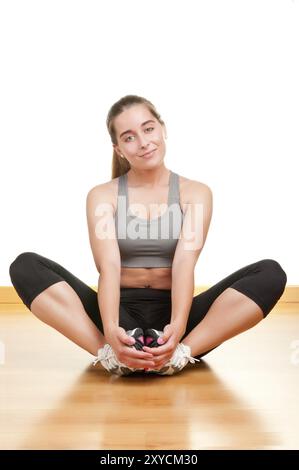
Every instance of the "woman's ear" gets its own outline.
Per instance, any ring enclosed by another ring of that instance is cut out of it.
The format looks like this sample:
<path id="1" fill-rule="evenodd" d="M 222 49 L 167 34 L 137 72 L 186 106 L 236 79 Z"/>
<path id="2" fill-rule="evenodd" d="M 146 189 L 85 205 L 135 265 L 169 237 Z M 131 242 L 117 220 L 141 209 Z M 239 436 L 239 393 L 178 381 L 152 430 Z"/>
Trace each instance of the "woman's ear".
<path id="1" fill-rule="evenodd" d="M 115 144 L 113 144 L 114 151 L 116 152 L 118 156 L 121 156 L 121 153 L 117 145 Z"/>

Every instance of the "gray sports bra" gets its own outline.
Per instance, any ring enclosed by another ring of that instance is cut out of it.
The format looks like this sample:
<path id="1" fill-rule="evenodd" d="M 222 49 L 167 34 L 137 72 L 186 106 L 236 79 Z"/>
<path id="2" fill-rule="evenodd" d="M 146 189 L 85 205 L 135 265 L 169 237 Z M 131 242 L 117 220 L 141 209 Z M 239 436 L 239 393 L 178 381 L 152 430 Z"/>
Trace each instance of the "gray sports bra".
<path id="1" fill-rule="evenodd" d="M 169 182 L 167 210 L 159 217 L 149 220 L 138 217 L 131 212 L 128 206 L 128 197 L 127 174 L 119 176 L 117 206 L 115 214 L 115 220 L 116 236 L 118 241 L 121 259 L 121 266 L 126 267 L 171 267 L 176 247 L 181 231 L 184 215 L 180 206 L 179 181 L 179 175 L 170 170 Z"/>

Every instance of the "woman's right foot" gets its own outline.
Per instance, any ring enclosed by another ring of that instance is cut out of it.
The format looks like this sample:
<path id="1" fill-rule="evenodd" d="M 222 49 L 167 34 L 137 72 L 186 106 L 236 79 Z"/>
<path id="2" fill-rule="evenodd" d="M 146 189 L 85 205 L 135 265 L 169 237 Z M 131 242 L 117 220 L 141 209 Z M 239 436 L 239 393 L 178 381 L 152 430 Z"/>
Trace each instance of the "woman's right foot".
<path id="1" fill-rule="evenodd" d="M 136 371 L 143 371 L 144 369 L 131 368 L 120 362 L 116 356 L 111 346 L 108 343 L 98 350 L 98 354 L 96 358 L 93 362 L 95 366 L 97 362 L 101 362 L 101 365 L 109 372 L 120 376 L 125 375 L 129 375 Z M 142 350 L 144 343 L 144 331 L 140 328 L 134 328 L 136 329 L 126 331 L 127 335 L 135 339 L 135 343 L 133 345 L 129 346 L 138 350 Z"/>
<path id="2" fill-rule="evenodd" d="M 132 337 L 135 339 L 135 343 L 132 345 L 135 349 L 139 350 L 143 350 L 143 346 L 145 346 L 144 339 L 144 332 L 142 328 L 134 328 L 136 329 L 126 331 L 126 333 L 127 335 Z"/>

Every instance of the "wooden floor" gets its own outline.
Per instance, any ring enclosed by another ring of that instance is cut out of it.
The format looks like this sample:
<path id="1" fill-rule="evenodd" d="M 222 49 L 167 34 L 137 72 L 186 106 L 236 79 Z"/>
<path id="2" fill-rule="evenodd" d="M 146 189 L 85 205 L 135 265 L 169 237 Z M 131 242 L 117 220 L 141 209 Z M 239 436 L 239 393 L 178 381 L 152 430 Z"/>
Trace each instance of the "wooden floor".
<path id="1" fill-rule="evenodd" d="M 92 366 L 92 356 L 76 346 L 57 332 L 41 322 L 28 311 L 13 311 L 12 306 L 2 307 L 0 314 L 0 338 L 5 355 L 0 366 L 0 449 L 225 449 L 299 449 L 299 304 L 283 304 L 270 313 L 268 318 L 252 329 L 232 339 L 208 354 L 202 362 L 187 366 L 181 373 L 171 377 L 147 376 L 138 375 L 127 377 L 111 376 L 99 366 Z"/>

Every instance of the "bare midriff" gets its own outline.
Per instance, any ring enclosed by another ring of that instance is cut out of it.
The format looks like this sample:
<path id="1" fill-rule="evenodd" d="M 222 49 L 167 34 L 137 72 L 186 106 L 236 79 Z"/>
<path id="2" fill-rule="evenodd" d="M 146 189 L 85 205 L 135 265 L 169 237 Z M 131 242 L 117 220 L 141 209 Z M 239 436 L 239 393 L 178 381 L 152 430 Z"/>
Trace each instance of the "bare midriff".
<path id="1" fill-rule="evenodd" d="M 121 276 L 120 287 L 150 288 L 161 289 L 171 289 L 171 284 L 172 272 L 171 267 L 155 268 L 133 268 L 121 267 Z"/>

